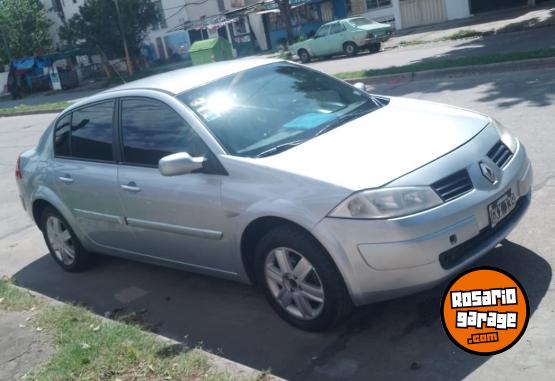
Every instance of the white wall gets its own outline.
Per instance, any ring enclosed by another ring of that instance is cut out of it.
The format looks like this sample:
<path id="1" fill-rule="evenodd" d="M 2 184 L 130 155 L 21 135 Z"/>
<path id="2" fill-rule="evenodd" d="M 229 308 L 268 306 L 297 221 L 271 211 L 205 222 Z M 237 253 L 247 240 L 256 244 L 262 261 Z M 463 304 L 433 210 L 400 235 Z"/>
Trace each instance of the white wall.
<path id="1" fill-rule="evenodd" d="M 0 94 L 2 94 L 5 92 L 7 92 L 7 84 L 8 72 L 1 72 L 0 75 Z"/>
<path id="2" fill-rule="evenodd" d="M 447 12 L 447 16 L 448 20 L 452 20 L 461 18 L 470 17 L 470 12 L 469 1 L 465 0 L 445 0 L 445 3 Z"/>

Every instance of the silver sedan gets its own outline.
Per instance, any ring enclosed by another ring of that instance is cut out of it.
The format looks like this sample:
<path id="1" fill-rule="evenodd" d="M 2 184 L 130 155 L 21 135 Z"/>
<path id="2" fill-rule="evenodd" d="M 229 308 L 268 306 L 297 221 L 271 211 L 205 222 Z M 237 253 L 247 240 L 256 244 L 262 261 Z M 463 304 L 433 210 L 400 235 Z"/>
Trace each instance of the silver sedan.
<path id="1" fill-rule="evenodd" d="M 474 112 L 435 103 L 371 95 L 362 89 L 303 66 L 280 60 L 245 59 L 194 67 L 154 76 L 111 89 L 80 102 L 63 111 L 45 131 L 36 148 L 23 153 L 17 160 L 16 176 L 23 205 L 42 231 L 53 258 L 67 271 L 80 271 L 92 265 L 95 253 L 113 255 L 259 285 L 277 314 L 293 325 L 306 330 L 324 330 L 341 321 L 353 307 L 426 289 L 458 272 L 502 241 L 522 218 L 531 201 L 532 168 L 522 144 L 495 120 Z"/>

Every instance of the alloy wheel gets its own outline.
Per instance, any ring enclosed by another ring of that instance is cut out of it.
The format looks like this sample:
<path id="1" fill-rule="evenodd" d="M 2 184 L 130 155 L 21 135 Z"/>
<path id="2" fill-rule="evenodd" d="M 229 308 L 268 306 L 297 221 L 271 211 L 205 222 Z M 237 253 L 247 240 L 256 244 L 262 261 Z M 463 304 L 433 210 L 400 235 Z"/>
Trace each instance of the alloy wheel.
<path id="1" fill-rule="evenodd" d="M 272 295 L 282 308 L 292 315 L 298 318 L 310 320 L 315 318 L 322 312 L 325 300 L 323 285 L 313 265 L 300 253 L 292 249 L 284 247 L 274 248 L 267 256 L 265 263 L 265 278 Z"/>
<path id="2" fill-rule="evenodd" d="M 51 249 L 58 260 L 64 264 L 70 266 L 75 260 L 75 248 L 71 233 L 68 228 L 62 220 L 55 216 L 49 216 L 46 222 L 46 232 Z"/>

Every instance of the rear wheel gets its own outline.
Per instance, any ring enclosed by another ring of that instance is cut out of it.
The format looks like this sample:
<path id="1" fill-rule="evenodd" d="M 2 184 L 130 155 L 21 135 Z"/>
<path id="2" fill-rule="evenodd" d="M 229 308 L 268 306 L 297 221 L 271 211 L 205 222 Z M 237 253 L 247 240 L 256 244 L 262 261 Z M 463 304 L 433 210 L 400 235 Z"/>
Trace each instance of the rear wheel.
<path id="1" fill-rule="evenodd" d="M 256 252 L 255 267 L 257 280 L 270 304 L 279 315 L 289 323 L 301 329 L 311 331 L 321 331 L 332 327 L 342 321 L 351 309 L 352 304 L 343 280 L 333 261 L 321 246 L 309 235 L 300 229 L 288 226 L 281 226 L 271 231 L 262 238 Z"/>
<path id="2" fill-rule="evenodd" d="M 301 61 L 301 62 L 306 63 L 310 62 L 311 59 L 310 55 L 307 50 L 303 49 L 301 49 L 298 51 L 298 55 Z"/>
<path id="3" fill-rule="evenodd" d="M 86 251 L 83 247 L 65 219 L 61 215 L 58 211 L 50 207 L 46 207 L 42 214 L 41 221 L 41 229 L 48 248 L 52 256 L 59 265 L 65 270 L 71 272 L 75 272 L 84 270 L 90 267 L 93 262 L 93 258 L 92 254 Z"/>
<path id="4" fill-rule="evenodd" d="M 343 49 L 346 55 L 349 56 L 355 56 L 358 52 L 358 47 L 355 43 L 351 42 L 346 42 L 343 47 Z"/>

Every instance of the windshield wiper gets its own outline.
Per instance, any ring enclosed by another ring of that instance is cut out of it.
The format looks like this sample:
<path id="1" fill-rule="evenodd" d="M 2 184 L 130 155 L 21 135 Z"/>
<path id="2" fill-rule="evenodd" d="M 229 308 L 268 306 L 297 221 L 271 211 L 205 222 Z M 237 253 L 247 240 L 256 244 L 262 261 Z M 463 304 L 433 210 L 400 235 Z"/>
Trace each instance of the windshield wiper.
<path id="1" fill-rule="evenodd" d="M 314 136 L 318 136 L 342 125 L 361 116 L 365 115 L 372 110 L 365 110 L 363 111 L 348 113 L 337 118 L 328 123 L 317 132 Z"/>
<path id="2" fill-rule="evenodd" d="M 380 107 L 375 100 L 372 98 L 369 99 L 363 104 L 352 111 L 345 114 L 337 118 L 332 120 L 323 126 L 314 136 L 318 136 L 342 125 L 350 121 L 367 114 L 376 109 Z"/>
<path id="3" fill-rule="evenodd" d="M 256 155 L 256 158 L 259 158 L 268 156 L 281 152 L 298 145 L 304 142 L 306 140 L 295 140 L 297 141 L 293 141 L 277 145 Z"/>

